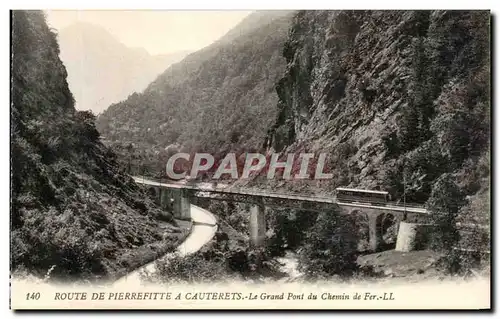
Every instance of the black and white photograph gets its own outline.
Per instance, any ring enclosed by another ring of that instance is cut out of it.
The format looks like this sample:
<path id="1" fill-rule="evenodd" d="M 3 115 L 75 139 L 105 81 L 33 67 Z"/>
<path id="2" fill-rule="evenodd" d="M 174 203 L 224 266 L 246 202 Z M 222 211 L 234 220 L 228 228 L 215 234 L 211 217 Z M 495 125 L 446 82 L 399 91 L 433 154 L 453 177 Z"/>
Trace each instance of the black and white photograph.
<path id="1" fill-rule="evenodd" d="M 411 309 L 491 310 L 490 291 L 492 249 L 491 210 L 492 64 L 492 13 L 486 10 L 52 10 L 10 10 L 10 273 L 12 309 L 284 309 L 288 310 Z"/>

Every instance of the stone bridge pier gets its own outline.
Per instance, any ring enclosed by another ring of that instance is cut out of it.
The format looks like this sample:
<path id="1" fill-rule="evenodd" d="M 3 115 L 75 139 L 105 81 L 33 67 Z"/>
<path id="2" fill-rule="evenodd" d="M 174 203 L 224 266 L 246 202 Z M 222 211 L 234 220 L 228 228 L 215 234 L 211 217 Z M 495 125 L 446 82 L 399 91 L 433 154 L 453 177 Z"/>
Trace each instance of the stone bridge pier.
<path id="1" fill-rule="evenodd" d="M 379 251 L 381 247 L 384 242 L 383 236 L 387 226 L 396 225 L 396 232 L 401 218 L 402 221 L 402 215 L 400 219 L 391 214 L 382 212 L 375 214 L 369 214 L 368 217 L 369 239 L 369 244 L 370 250 L 374 252 Z M 389 221 L 390 225 L 385 225 L 385 221 L 387 221 L 388 217 L 393 217 Z M 399 214 L 395 215 L 399 217 Z"/>
<path id="2" fill-rule="evenodd" d="M 191 207 L 189 195 L 186 191 L 182 189 L 176 190 L 170 190 L 173 196 L 170 197 L 174 200 L 172 202 L 174 217 L 187 220 L 191 219 Z"/>
<path id="3" fill-rule="evenodd" d="M 266 209 L 262 201 L 258 201 L 255 203 L 251 204 L 250 211 L 249 223 L 250 243 L 252 247 L 261 247 L 265 245 L 266 233 L 266 220 L 265 215 Z"/>
<path id="4" fill-rule="evenodd" d="M 348 214 L 355 214 L 359 216 L 361 220 L 360 226 L 362 227 L 365 222 L 368 228 L 368 235 L 369 249 L 374 252 L 379 251 L 384 243 L 383 234 L 390 226 L 396 226 L 396 235 L 398 230 L 400 222 L 404 220 L 404 213 L 367 208 L 349 208 L 342 211 Z"/>
<path id="5" fill-rule="evenodd" d="M 427 215 L 425 210 L 421 211 L 414 209 L 410 212 L 406 211 L 407 220 L 404 218 L 405 214 L 404 209 L 391 206 L 385 206 L 365 205 L 349 203 L 338 203 L 334 201 L 316 200 L 293 195 L 285 196 L 281 194 L 224 192 L 212 190 L 209 199 L 216 200 L 237 202 L 249 204 L 249 223 L 250 245 L 254 247 L 263 247 L 266 243 L 266 207 L 287 207 L 307 211 L 327 211 L 333 208 L 340 209 L 341 215 L 357 215 L 355 222 L 362 237 L 368 241 L 369 247 L 364 246 L 362 250 L 379 251 L 397 243 L 386 242 L 382 236 L 393 226 L 395 232 L 394 239 L 398 240 L 400 223 L 404 220 L 411 223 L 421 222 L 422 214 Z M 191 198 L 205 198 L 206 191 L 202 190 L 204 194 L 200 194 L 198 189 L 181 188 L 156 183 L 146 187 L 149 194 L 164 210 L 172 211 L 176 219 L 191 219 Z"/>
<path id="6" fill-rule="evenodd" d="M 156 203 L 163 209 L 172 211 L 175 218 L 180 219 L 184 219 L 189 220 L 191 217 L 191 210 L 190 199 L 189 195 L 187 191 L 183 189 L 177 189 L 157 187 L 150 187 L 148 191 L 150 195 L 154 197 Z"/>
<path id="7" fill-rule="evenodd" d="M 361 227 L 365 226 L 368 227 L 368 234 L 369 250 L 375 252 L 380 250 L 385 242 L 383 238 L 384 232 L 390 227 L 396 225 L 396 235 L 400 223 L 404 218 L 404 214 L 398 212 L 367 208 L 351 208 L 345 209 L 342 210 L 344 214 L 356 214 L 362 217 Z M 265 246 L 266 236 L 266 207 L 262 201 L 256 201 L 250 204 L 249 228 L 250 238 L 250 245 L 253 247 L 260 247 Z"/>

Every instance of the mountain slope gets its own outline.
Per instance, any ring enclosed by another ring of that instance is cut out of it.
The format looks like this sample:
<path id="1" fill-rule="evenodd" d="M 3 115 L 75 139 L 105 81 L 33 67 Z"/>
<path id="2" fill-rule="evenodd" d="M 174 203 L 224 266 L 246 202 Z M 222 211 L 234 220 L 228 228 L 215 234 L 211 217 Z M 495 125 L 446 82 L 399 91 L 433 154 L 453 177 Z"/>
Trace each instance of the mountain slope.
<path id="1" fill-rule="evenodd" d="M 176 143 L 191 151 L 202 150 L 214 152 L 237 148 L 261 147 L 265 134 L 276 113 L 277 96 L 274 89 L 275 83 L 284 70 L 285 63 L 281 52 L 290 21 L 290 12 L 257 12 L 250 15 L 224 37 L 211 45 L 188 56 L 180 62 L 173 65 L 161 75 L 141 94 L 134 94 L 125 101 L 110 106 L 98 119 L 98 129 L 109 141 L 132 142 L 143 147 L 147 152 L 151 149 L 162 150 L 168 145 Z"/>
<path id="2" fill-rule="evenodd" d="M 423 200 L 430 192 L 429 186 L 441 173 L 459 170 L 468 159 L 476 160 L 489 150 L 489 18 L 487 12 L 433 11 L 321 11 L 315 12 L 307 11 L 297 14 L 284 52 L 288 63 L 286 72 L 277 87 L 280 99 L 278 116 L 270 137 L 275 150 L 305 147 L 313 150 L 330 151 L 334 157 L 330 167 L 337 167 L 340 174 L 332 181 L 336 185 L 346 185 L 368 187 L 389 187 L 399 194 L 400 186 L 391 184 L 392 178 L 401 180 L 402 175 L 388 176 L 401 173 L 403 157 L 408 171 L 409 196 L 414 200 Z M 417 163 L 417 157 L 425 153 L 430 167 L 424 167 Z M 458 127 L 453 128 L 452 118 Z"/>
<path id="3" fill-rule="evenodd" d="M 178 241 L 176 236 L 163 238 L 164 232 L 160 227 L 160 219 L 171 229 L 175 223 L 170 214 L 157 209 L 153 203 L 143 195 L 131 178 L 124 174 L 117 165 L 116 156 L 99 141 L 99 134 L 95 128 L 93 114 L 85 111 L 75 112 L 73 98 L 66 81 L 67 73 L 59 57 L 59 49 L 55 34 L 50 31 L 41 12 L 35 11 L 13 11 L 12 16 L 12 53 L 11 158 L 11 265 L 13 270 L 24 269 L 37 275 L 42 275 L 52 268 L 52 278 L 65 278 L 72 276 L 84 278 L 113 277 L 149 261 L 157 255 L 172 249 Z"/>
<path id="4" fill-rule="evenodd" d="M 101 112 L 112 103 L 118 102 L 125 99 L 134 92 L 141 92 L 152 81 L 171 64 L 180 61 L 188 52 L 182 52 L 153 56 L 143 49 L 135 48 L 130 48 L 122 44 L 103 28 L 87 23 L 79 22 L 60 30 L 58 37 L 61 53 L 61 58 L 68 71 L 68 80 L 70 88 L 74 95 L 78 109 L 88 109 L 97 114 Z"/>
<path id="5" fill-rule="evenodd" d="M 287 68 L 277 87 L 279 98 L 277 118 L 267 137 L 275 150 L 287 152 L 305 151 L 329 154 L 328 166 L 332 168 L 333 179 L 324 181 L 293 181 L 286 184 L 290 189 L 305 192 L 333 194 L 337 186 L 388 190 L 395 200 L 402 200 L 405 187 L 407 203 L 426 203 L 434 218 L 444 214 L 446 227 L 453 227 L 455 220 L 490 225 L 490 108 L 489 11 L 303 11 L 295 15 L 284 52 L 287 62 Z M 479 234 L 483 243 L 475 245 L 470 239 L 467 247 L 483 247 L 489 241 Z M 255 179 L 254 185 L 276 187 Z"/>

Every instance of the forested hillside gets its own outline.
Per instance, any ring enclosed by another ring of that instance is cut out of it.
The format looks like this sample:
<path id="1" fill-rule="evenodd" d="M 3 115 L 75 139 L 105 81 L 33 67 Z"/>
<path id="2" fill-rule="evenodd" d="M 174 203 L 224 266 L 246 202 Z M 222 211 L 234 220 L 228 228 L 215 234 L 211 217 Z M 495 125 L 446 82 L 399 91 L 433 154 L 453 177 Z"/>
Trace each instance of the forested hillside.
<path id="1" fill-rule="evenodd" d="M 155 208 L 151 201 L 143 196 L 133 180 L 122 172 L 116 162 L 116 155 L 100 143 L 92 112 L 75 111 L 73 97 L 66 82 L 67 72 L 59 57 L 59 47 L 54 33 L 48 28 L 43 13 L 36 11 L 12 11 L 12 55 L 11 154 L 11 266 L 13 270 L 25 270 L 36 275 L 45 275 L 50 270 L 51 278 L 66 278 L 72 276 L 83 278 L 100 278 L 118 275 L 171 249 L 177 244 L 178 236 L 165 236 L 159 224 L 160 220 L 174 228 L 172 216 Z"/>
<path id="2" fill-rule="evenodd" d="M 142 93 L 133 94 L 125 101 L 111 105 L 98 119 L 98 129 L 110 143 L 117 142 L 127 145 L 131 143 L 156 157 L 158 153 L 171 144 L 177 144 L 187 150 L 216 152 L 261 147 L 266 133 L 276 115 L 277 96 L 275 90 L 275 84 L 284 71 L 285 60 L 281 54 L 291 18 L 290 12 L 268 11 L 252 13 L 220 40 L 207 47 L 188 56 L 182 61 L 173 65 L 167 70 Z"/>
<path id="3" fill-rule="evenodd" d="M 104 28 L 87 23 L 79 22 L 64 28 L 57 35 L 61 53 L 60 57 L 68 71 L 68 80 L 69 86 L 75 97 L 77 109 L 90 110 L 97 114 L 103 111 L 111 104 L 124 100 L 131 94 L 135 92 L 142 92 L 153 80 L 173 63 L 180 61 L 189 52 L 180 52 L 163 55 L 151 55 L 145 50 L 141 48 L 129 48 L 120 42 Z"/>

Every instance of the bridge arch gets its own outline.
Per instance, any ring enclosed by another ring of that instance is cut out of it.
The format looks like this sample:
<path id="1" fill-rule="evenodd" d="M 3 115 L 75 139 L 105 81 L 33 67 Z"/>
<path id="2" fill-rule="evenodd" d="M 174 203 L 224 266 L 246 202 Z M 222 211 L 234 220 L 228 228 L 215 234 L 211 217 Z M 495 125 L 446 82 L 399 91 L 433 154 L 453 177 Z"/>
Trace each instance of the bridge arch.
<path id="1" fill-rule="evenodd" d="M 358 231 L 358 250 L 362 252 L 365 251 L 378 251 L 385 248 L 386 244 L 383 239 L 384 230 L 390 227 L 395 219 L 392 214 L 386 214 L 386 213 L 371 209 L 354 208 L 350 210 L 350 214 L 354 215 L 356 224 Z"/>
<path id="2" fill-rule="evenodd" d="M 379 228 L 379 232 L 381 236 L 381 245 L 383 250 L 389 249 L 393 249 L 396 244 L 399 221 L 393 213 L 384 213 L 377 216 L 377 227 Z"/>

